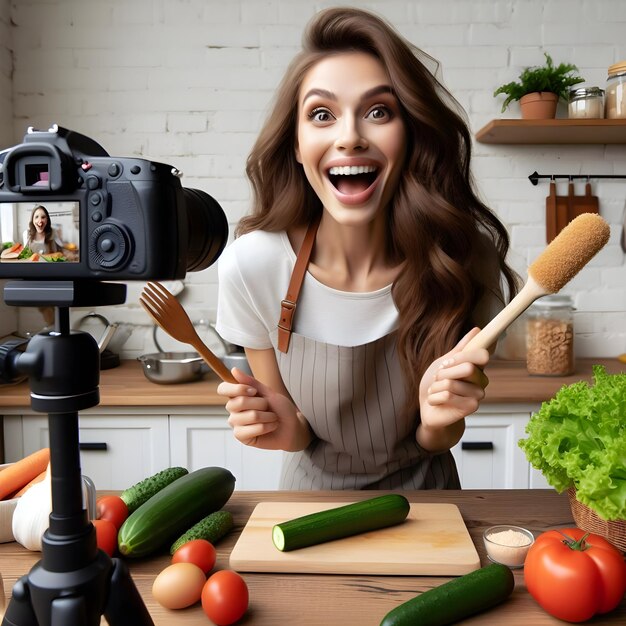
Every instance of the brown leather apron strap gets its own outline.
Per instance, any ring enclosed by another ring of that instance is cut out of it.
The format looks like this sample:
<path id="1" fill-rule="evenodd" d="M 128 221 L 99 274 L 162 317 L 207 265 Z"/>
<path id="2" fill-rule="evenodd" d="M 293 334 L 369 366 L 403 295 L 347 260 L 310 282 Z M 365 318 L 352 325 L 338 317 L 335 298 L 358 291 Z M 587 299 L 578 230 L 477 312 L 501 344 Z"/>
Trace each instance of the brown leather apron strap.
<path id="1" fill-rule="evenodd" d="M 281 302 L 281 311 L 278 326 L 278 347 L 279 351 L 286 353 L 288 352 L 295 313 L 298 299 L 314 243 L 316 234 L 321 218 L 321 212 L 310 224 L 296 259 L 285 298 Z"/>

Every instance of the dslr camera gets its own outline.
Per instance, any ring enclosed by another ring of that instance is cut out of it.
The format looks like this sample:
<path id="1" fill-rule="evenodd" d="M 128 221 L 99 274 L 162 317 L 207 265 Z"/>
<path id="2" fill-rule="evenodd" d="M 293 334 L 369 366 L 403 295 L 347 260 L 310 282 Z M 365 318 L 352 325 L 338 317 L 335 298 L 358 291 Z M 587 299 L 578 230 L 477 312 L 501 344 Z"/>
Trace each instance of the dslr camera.
<path id="1" fill-rule="evenodd" d="M 219 203 L 203 191 L 181 187 L 179 172 L 171 166 L 138 158 L 111 157 L 97 142 L 79 133 L 55 125 L 47 131 L 28 129 L 22 144 L 0 152 L 0 278 L 71 280 L 170 280 L 184 277 L 186 272 L 205 269 L 218 258 L 227 242 L 229 225 Z"/>

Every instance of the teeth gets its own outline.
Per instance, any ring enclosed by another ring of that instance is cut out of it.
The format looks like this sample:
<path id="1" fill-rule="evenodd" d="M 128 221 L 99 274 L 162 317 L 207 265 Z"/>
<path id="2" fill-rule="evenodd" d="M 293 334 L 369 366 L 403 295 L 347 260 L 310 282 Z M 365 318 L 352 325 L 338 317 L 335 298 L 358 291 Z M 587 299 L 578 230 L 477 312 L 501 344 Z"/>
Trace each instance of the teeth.
<path id="1" fill-rule="evenodd" d="M 331 175 L 354 175 L 368 173 L 372 173 L 376 172 L 376 167 L 372 166 L 336 166 L 330 168 L 329 173 Z"/>

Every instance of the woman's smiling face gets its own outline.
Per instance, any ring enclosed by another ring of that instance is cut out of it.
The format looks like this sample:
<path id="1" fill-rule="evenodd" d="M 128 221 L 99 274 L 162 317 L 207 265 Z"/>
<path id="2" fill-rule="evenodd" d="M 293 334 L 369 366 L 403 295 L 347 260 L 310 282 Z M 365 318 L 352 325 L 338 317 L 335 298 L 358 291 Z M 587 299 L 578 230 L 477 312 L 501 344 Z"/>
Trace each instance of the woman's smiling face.
<path id="1" fill-rule="evenodd" d="M 326 210 L 341 224 L 354 225 L 371 221 L 390 201 L 396 189 L 406 153 L 406 133 L 399 102 L 394 94 L 385 67 L 374 56 L 360 52 L 348 52 L 330 56 L 318 62 L 306 74 L 299 92 L 296 157 L 303 167 L 307 178 Z"/>
<path id="2" fill-rule="evenodd" d="M 33 223 L 38 233 L 44 232 L 48 220 L 45 211 L 41 209 L 37 209 L 33 216 Z"/>

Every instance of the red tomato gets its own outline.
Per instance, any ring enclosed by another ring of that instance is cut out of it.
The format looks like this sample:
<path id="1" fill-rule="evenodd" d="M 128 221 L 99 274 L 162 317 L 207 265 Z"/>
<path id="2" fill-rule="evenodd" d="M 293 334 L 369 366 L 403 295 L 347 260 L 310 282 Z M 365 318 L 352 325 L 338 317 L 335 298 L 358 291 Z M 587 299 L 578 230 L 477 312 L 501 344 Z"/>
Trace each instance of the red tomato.
<path id="1" fill-rule="evenodd" d="M 117 539 L 118 531 L 114 524 L 109 520 L 101 519 L 91 520 L 96 530 L 97 544 L 98 548 L 102 550 L 110 556 L 113 556 L 117 548 Z"/>
<path id="2" fill-rule="evenodd" d="M 111 521 L 115 526 L 118 531 L 129 514 L 128 508 L 126 504 L 119 496 L 113 495 L 99 497 L 96 504 L 97 518 Z"/>
<path id="3" fill-rule="evenodd" d="M 529 592 L 544 610 L 562 620 L 573 622 L 587 621 L 596 614 L 606 613 L 617 607 L 626 591 L 626 565 L 620 552 L 603 538 L 576 528 L 568 528 L 561 531 L 551 530 L 540 535 L 528 552 L 524 566 L 524 579 Z"/>
<path id="4" fill-rule="evenodd" d="M 207 616 L 218 626 L 227 626 L 235 623 L 243 616 L 248 607 L 249 595 L 246 583 L 239 574 L 231 570 L 220 570 L 209 577 L 203 588 L 201 598 L 202 607 Z"/>
<path id="5" fill-rule="evenodd" d="M 214 567 L 216 560 L 216 551 L 214 547 L 209 541 L 202 539 L 196 539 L 183 544 L 172 556 L 171 563 L 187 562 L 195 564 L 206 574 Z"/>

